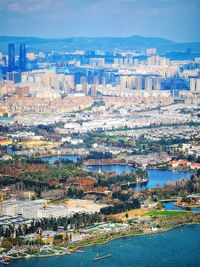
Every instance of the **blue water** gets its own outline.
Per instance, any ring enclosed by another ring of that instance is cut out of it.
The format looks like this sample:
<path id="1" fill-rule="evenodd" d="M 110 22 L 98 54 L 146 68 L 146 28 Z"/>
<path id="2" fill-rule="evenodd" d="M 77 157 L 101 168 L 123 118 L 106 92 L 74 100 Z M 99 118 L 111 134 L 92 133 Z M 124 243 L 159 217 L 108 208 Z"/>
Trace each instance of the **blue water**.
<path id="1" fill-rule="evenodd" d="M 162 186 L 166 184 L 171 182 L 175 182 L 182 179 L 189 179 L 191 175 L 191 172 L 187 171 L 181 171 L 163 170 L 147 170 L 149 181 L 147 185 L 148 188 L 153 188 L 158 185 Z M 120 174 L 123 172 L 129 173 L 135 169 L 131 166 L 117 164 L 119 165 L 108 165 L 98 166 L 99 165 L 92 166 L 85 166 L 85 169 L 89 171 L 99 171 L 99 167 L 102 172 L 116 172 L 116 174 Z"/>
<path id="2" fill-rule="evenodd" d="M 97 165 L 85 166 L 85 169 L 89 171 L 94 171 L 98 172 L 100 167 L 101 172 L 116 172 L 116 174 L 122 174 L 124 172 L 129 173 L 133 171 L 134 173 L 135 168 L 131 166 L 127 165 L 122 165 L 119 164 L 115 165 L 100 165 L 102 166 Z"/>
<path id="3" fill-rule="evenodd" d="M 0 121 L 13 121 L 14 119 L 10 117 L 0 117 Z"/>
<path id="4" fill-rule="evenodd" d="M 175 206 L 174 203 L 175 202 L 164 202 L 162 203 L 166 210 L 183 210 L 183 208 Z M 200 207 L 195 207 L 191 209 L 193 210 L 191 211 L 200 211 Z"/>
<path id="5" fill-rule="evenodd" d="M 200 267 L 200 225 L 192 225 L 179 228 L 177 228 L 161 234 L 148 235 L 144 236 L 133 236 L 114 240 L 107 244 L 83 248 L 86 253 L 75 254 L 57 257 L 23 260 L 13 261 L 9 266 L 16 267 L 42 267 L 46 266 L 51 267 L 101 267 L 101 266 L 108 267 L 180 267 Z M 97 261 L 92 261 L 97 253 L 101 256 L 109 253 L 113 256 Z"/>
<path id="6" fill-rule="evenodd" d="M 191 172 L 187 171 L 181 171 L 161 170 L 147 170 L 149 181 L 147 187 L 149 188 L 153 188 L 158 185 L 162 186 L 170 182 L 175 182 L 181 179 L 189 179 L 191 175 Z M 100 165 L 89 166 L 85 166 L 84 168 L 89 171 L 94 171 L 98 172 L 100 167 L 101 172 L 116 172 L 116 174 L 120 174 L 124 172 L 129 173 L 135 170 L 136 169 L 131 166 L 127 165 L 122 165 L 119 164 L 115 165 L 106 165 L 98 166 Z M 60 156 L 43 157 L 40 159 L 51 164 L 53 164 L 56 160 L 61 159 L 68 159 L 74 161 L 72 162 L 77 162 L 77 159 L 81 156 L 75 155 L 58 155 Z"/>
<path id="7" fill-rule="evenodd" d="M 180 171 L 162 170 L 147 170 L 148 175 L 149 179 L 148 187 L 151 188 L 155 187 L 157 185 L 163 186 L 168 183 L 173 182 L 180 181 L 178 180 L 185 179 L 189 179 L 191 175 L 191 172 L 187 171 Z"/>
<path id="8" fill-rule="evenodd" d="M 149 181 L 147 185 L 148 188 L 153 188 L 158 185 L 161 186 L 171 182 L 175 182 L 181 179 L 189 179 L 191 175 L 191 172 L 187 171 L 182 171 L 162 170 L 147 170 Z M 96 165 L 90 166 L 86 166 L 83 168 L 89 171 L 94 171 L 98 172 L 100 167 L 101 172 L 116 172 L 116 174 L 120 174 L 124 172 L 129 173 L 135 170 L 132 166 L 126 165 L 122 165 L 119 164 L 115 165 L 101 165 L 103 166 Z M 81 156 L 73 155 L 61 155 L 59 156 L 43 157 L 40 159 L 51 164 L 53 164 L 56 160 L 61 159 L 68 159 L 74 161 L 72 162 L 77 162 L 77 159 Z"/>
<path id="9" fill-rule="evenodd" d="M 57 160 L 62 159 L 66 159 L 70 160 L 74 162 L 77 162 L 77 159 L 81 157 L 80 156 L 74 155 L 61 155 L 57 156 L 45 157 L 40 158 L 41 160 L 49 163 L 52 164 Z"/>

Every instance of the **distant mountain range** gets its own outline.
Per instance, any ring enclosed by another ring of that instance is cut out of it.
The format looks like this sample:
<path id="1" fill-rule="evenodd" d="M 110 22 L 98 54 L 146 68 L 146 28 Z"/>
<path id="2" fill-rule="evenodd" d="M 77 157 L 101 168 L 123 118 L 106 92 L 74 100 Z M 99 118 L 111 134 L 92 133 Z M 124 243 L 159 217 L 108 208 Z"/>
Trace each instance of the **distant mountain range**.
<path id="1" fill-rule="evenodd" d="M 200 42 L 192 43 L 178 43 L 162 38 L 137 36 L 123 37 L 73 37 L 60 39 L 50 38 L 23 37 L 7 36 L 0 36 L 0 52 L 7 53 L 8 47 L 8 43 L 15 43 L 17 47 L 21 43 L 26 43 L 29 51 L 44 51 L 48 52 L 53 51 L 72 51 L 80 49 L 89 50 L 94 50 L 96 49 L 108 51 L 110 50 L 114 50 L 115 48 L 124 50 L 135 49 L 145 49 L 151 47 L 156 47 L 159 53 L 165 53 L 175 51 L 185 51 L 190 48 L 195 52 L 200 52 Z"/>

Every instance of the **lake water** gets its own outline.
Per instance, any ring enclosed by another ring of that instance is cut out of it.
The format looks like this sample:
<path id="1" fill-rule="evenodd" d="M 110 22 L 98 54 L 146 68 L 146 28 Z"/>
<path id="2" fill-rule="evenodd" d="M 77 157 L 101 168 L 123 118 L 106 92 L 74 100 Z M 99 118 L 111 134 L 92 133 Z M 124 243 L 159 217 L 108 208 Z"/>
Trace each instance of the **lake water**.
<path id="1" fill-rule="evenodd" d="M 163 186 L 164 185 L 171 182 L 175 182 L 182 179 L 189 179 L 191 175 L 191 172 L 187 171 L 181 171 L 163 170 L 147 170 L 149 181 L 147 187 L 149 188 L 153 188 L 157 185 Z M 123 165 L 117 164 L 119 165 L 106 165 L 100 166 L 96 165 L 92 166 L 85 166 L 85 169 L 89 171 L 94 171 L 98 172 L 100 167 L 101 172 L 115 172 L 120 175 L 123 172 L 129 173 L 135 169 L 131 166 L 127 165 Z"/>
<path id="2" fill-rule="evenodd" d="M 77 155 L 58 155 L 60 156 L 55 155 L 57 156 L 43 157 L 40 158 L 41 160 L 49 163 L 52 164 L 57 160 L 62 159 L 66 159 L 70 160 L 74 162 L 77 162 L 77 159 L 81 157 Z"/>
<path id="3" fill-rule="evenodd" d="M 171 230 L 161 234 L 128 237 L 114 240 L 106 244 L 83 248 L 86 253 L 75 254 L 57 257 L 23 260 L 13 261 L 9 266 L 16 267 L 42 267 L 46 266 L 51 267 L 101 267 L 101 266 L 108 267 L 183 267 L 200 267 L 200 225 L 192 225 L 190 226 L 185 226 Z M 101 256 L 111 252 L 112 256 L 98 261 L 91 260 L 96 256 L 97 252 Z"/>
<path id="4" fill-rule="evenodd" d="M 164 202 L 162 203 L 166 210 L 183 210 L 183 208 L 175 206 L 174 203 L 176 202 Z M 191 209 L 193 210 L 191 211 L 200 211 L 200 207 L 195 207 Z"/>
<path id="5" fill-rule="evenodd" d="M 148 183 L 147 187 L 152 188 L 156 186 L 157 185 L 163 186 L 168 183 L 173 182 L 180 181 L 178 180 L 185 179 L 189 179 L 191 175 L 191 172 L 181 171 L 162 170 L 147 170 L 148 175 L 149 179 L 149 183 Z"/>
<path id="6" fill-rule="evenodd" d="M 127 165 L 123 165 L 118 164 L 114 165 L 95 165 L 85 166 L 85 169 L 89 171 L 94 171 L 98 172 L 100 168 L 101 172 L 116 172 L 116 174 L 120 174 L 124 172 L 129 173 L 135 170 L 135 168 L 131 166 Z"/>
<path id="7" fill-rule="evenodd" d="M 147 170 L 149 181 L 147 187 L 149 188 L 153 188 L 157 185 L 163 186 L 164 185 L 171 182 L 175 182 L 182 179 L 189 179 L 191 175 L 191 172 L 187 171 L 182 171 L 162 170 Z M 96 165 L 88 166 L 84 166 L 84 169 L 88 171 L 94 171 L 98 172 L 100 167 L 101 172 L 116 172 L 116 174 L 120 174 L 124 172 L 129 173 L 135 170 L 134 167 L 127 165 L 122 165 L 118 164 L 116 165 L 100 165 L 102 166 Z M 42 160 L 51 164 L 53 164 L 56 160 L 61 159 L 68 159 L 74 162 L 77 162 L 77 159 L 81 157 L 77 155 L 61 155 L 57 156 L 45 157 L 39 158 Z"/>

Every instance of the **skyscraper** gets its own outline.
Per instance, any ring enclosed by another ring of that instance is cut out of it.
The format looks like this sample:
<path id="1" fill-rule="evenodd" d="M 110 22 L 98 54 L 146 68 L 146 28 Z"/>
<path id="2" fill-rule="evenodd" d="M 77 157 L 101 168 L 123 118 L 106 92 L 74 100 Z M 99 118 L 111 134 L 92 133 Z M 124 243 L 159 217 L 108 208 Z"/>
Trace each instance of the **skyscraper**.
<path id="1" fill-rule="evenodd" d="M 19 62 L 20 70 L 22 71 L 26 71 L 26 45 L 24 44 L 20 44 L 20 53 Z"/>
<path id="2" fill-rule="evenodd" d="M 146 77 L 145 80 L 145 90 L 147 91 L 151 91 L 152 89 L 152 78 L 150 77 Z"/>
<path id="3" fill-rule="evenodd" d="M 85 95 L 87 95 L 87 80 L 85 76 L 82 76 L 80 79 L 80 83 L 82 86 L 82 90 Z"/>
<path id="4" fill-rule="evenodd" d="M 8 45 L 8 71 L 10 72 L 15 70 L 15 44 L 11 43 Z"/>
<path id="5" fill-rule="evenodd" d="M 3 74 L 1 68 L 0 70 L 0 81 L 4 80 L 3 79 Z"/>
<path id="6" fill-rule="evenodd" d="M 136 77 L 135 84 L 135 89 L 138 90 L 142 90 L 142 78 L 143 77 L 140 76 Z"/>
<path id="7" fill-rule="evenodd" d="M 196 89 L 196 79 L 192 78 L 190 80 L 190 91 L 193 91 L 193 93 Z"/>
<path id="8" fill-rule="evenodd" d="M 161 88 L 161 81 L 159 77 L 155 77 L 153 80 L 154 84 L 154 90 L 160 90 Z"/>
<path id="9" fill-rule="evenodd" d="M 151 55 L 156 55 L 157 51 L 156 48 L 150 48 L 146 49 L 146 54 L 150 56 Z"/>

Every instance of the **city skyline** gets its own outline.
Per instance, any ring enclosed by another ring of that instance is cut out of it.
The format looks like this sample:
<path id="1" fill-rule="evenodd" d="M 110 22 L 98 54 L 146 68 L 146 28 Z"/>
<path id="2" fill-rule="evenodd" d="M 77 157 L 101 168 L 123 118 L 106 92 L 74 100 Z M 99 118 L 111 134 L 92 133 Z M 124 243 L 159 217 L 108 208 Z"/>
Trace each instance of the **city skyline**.
<path id="1" fill-rule="evenodd" d="M 200 40 L 200 34 L 198 29 L 200 8 L 200 4 L 198 0 L 187 1 L 187 0 L 156 0 L 150 1 L 144 0 L 140 1 L 136 0 L 113 0 L 105 1 L 87 0 L 83 2 L 79 0 L 71 1 L 60 0 L 56 2 L 51 0 L 31 0 L 27 1 L 21 0 L 17 1 L 13 0 L 8 1 L 0 0 L 0 15 L 2 22 L 2 26 L 0 31 L 0 35 L 13 36 L 32 36 L 50 38 L 59 38 L 79 36 L 91 37 L 110 36 L 117 36 L 122 37 L 126 36 L 137 35 L 157 37 L 161 37 L 178 42 L 194 42 Z"/>
<path id="2" fill-rule="evenodd" d="M 200 266 L 200 61 L 200 35 L 199 28 L 200 0 L 14 0 L 0 0 L 0 17 L 1 21 L 0 34 L 0 264 L 24 267 L 63 266 L 83 267 L 94 266 L 122 267 L 135 266 L 148 267 L 177 266 Z"/>

